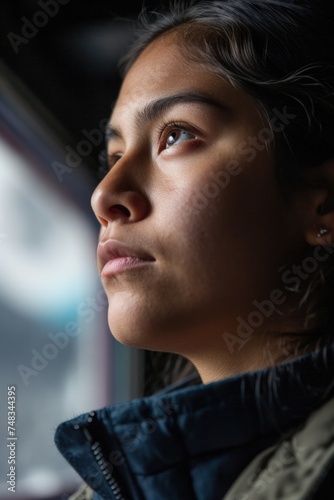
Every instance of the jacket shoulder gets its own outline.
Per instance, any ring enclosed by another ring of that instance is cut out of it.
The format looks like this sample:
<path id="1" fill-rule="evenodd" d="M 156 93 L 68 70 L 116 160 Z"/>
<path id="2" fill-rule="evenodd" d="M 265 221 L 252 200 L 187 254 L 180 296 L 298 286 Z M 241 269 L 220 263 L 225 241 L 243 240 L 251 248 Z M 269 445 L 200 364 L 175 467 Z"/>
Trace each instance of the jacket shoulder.
<path id="1" fill-rule="evenodd" d="M 302 428 L 295 432 L 291 437 L 259 454 L 241 474 L 224 497 L 224 500 L 275 500 L 283 498 L 287 500 L 328 500 L 333 498 L 334 478 L 334 397 L 328 402 L 312 413 Z"/>
<path id="2" fill-rule="evenodd" d="M 88 485 L 84 484 L 77 490 L 77 491 L 70 496 L 68 500 L 93 500 L 93 495 L 94 495 L 93 491 Z"/>

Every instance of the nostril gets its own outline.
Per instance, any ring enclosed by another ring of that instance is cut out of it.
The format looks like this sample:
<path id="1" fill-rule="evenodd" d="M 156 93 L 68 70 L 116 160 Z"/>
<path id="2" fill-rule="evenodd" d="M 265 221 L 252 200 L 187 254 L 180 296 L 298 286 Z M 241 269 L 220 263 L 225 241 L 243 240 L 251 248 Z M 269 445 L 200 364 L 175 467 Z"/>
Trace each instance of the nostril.
<path id="1" fill-rule="evenodd" d="M 124 206 L 119 204 L 115 204 L 109 208 L 109 212 L 112 214 L 113 213 L 121 213 L 127 216 L 128 217 L 130 217 L 131 214 L 129 210 Z"/>

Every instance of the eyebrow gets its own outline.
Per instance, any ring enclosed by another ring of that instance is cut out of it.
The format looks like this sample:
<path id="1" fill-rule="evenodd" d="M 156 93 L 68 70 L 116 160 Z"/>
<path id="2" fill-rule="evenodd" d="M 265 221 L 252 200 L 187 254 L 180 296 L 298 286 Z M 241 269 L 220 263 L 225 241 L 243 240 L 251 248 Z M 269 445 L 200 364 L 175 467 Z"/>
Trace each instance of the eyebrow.
<path id="1" fill-rule="evenodd" d="M 199 103 L 218 108 L 226 112 L 227 108 L 224 104 L 216 100 L 211 96 L 201 93 L 192 91 L 188 92 L 184 92 L 164 97 L 151 102 L 138 111 L 135 116 L 135 122 L 137 127 L 139 128 L 147 122 L 155 120 L 163 115 L 172 108 L 180 104 Z M 108 122 L 106 129 L 106 143 L 113 139 L 122 138 L 122 134 L 119 128 Z"/>

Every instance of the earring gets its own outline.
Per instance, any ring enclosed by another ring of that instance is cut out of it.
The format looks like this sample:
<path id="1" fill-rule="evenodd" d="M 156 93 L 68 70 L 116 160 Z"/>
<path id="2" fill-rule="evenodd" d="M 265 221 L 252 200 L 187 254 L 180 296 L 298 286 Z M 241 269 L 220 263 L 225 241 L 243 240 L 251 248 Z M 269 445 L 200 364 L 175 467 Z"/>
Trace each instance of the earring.
<path id="1" fill-rule="evenodd" d="M 317 232 L 317 237 L 320 238 L 324 236 L 328 233 L 328 230 L 325 228 L 320 228 L 318 234 Z"/>

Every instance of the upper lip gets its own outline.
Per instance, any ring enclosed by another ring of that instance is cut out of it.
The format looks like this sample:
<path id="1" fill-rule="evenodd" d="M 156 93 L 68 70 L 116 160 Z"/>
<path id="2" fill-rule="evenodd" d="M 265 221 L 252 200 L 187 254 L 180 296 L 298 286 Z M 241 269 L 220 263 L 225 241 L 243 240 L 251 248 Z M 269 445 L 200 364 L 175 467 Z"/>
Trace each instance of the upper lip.
<path id="1" fill-rule="evenodd" d="M 142 250 L 128 245 L 124 243 L 114 239 L 108 239 L 99 242 L 97 250 L 98 262 L 99 267 L 101 271 L 105 264 L 110 261 L 122 257 L 133 257 L 145 260 L 154 261 L 152 260 L 156 260 L 146 252 Z"/>

